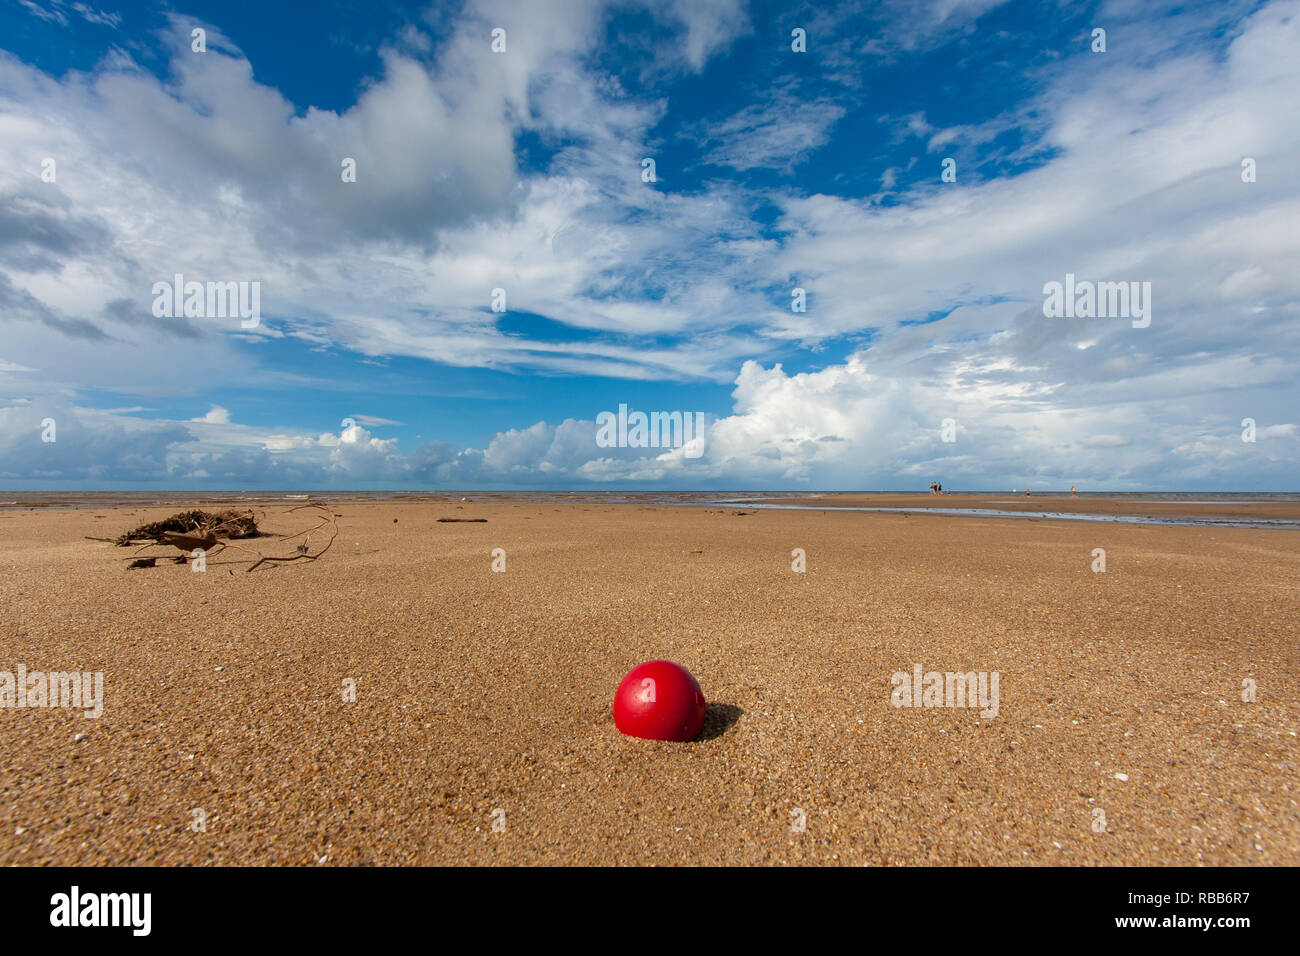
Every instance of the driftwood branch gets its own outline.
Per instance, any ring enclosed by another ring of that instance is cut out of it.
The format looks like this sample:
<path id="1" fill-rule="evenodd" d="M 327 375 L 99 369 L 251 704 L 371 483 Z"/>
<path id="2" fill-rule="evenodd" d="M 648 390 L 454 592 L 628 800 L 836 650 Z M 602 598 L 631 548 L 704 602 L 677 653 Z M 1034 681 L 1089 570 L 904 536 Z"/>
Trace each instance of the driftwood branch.
<path id="1" fill-rule="evenodd" d="M 263 556 L 256 552 L 233 544 L 231 546 L 260 555 L 259 559 L 246 571 L 251 572 L 264 563 L 271 562 L 287 563 L 299 560 L 314 561 L 330 549 L 338 535 L 337 518 L 328 503 L 312 504 L 296 506 L 285 513 L 291 513 L 304 509 L 314 509 L 324 513 L 320 521 L 313 527 L 283 539 L 287 541 L 300 537 L 304 537 L 303 543 L 297 547 L 297 553 L 291 556 Z M 322 548 L 314 554 L 310 552 L 309 545 L 312 535 L 329 528 L 329 537 Z"/>

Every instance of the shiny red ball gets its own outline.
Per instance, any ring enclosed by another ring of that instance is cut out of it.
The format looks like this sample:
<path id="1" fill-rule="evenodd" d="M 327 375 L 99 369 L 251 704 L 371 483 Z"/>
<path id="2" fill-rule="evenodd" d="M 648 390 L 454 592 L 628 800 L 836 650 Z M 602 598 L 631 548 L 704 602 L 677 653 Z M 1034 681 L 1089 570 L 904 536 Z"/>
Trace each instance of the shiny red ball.
<path id="1" fill-rule="evenodd" d="M 705 719 L 706 703 L 698 682 L 685 668 L 667 660 L 653 660 L 634 667 L 622 680 L 616 692 L 613 704 L 613 714 L 617 728 L 624 734 L 641 738 L 674 741 L 689 741 L 699 735 Z"/>

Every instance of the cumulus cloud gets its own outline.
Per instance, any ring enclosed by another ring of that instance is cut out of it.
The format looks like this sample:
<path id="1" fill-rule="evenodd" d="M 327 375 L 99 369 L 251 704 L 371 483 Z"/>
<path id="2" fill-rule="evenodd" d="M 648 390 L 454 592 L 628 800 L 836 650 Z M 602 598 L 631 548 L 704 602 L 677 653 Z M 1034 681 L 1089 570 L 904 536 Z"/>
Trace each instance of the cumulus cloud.
<path id="1" fill-rule="evenodd" d="M 167 457 L 172 447 L 191 438 L 187 429 L 179 423 L 150 421 L 62 404 L 49 404 L 38 409 L 29 404 L 15 404 L 0 408 L 0 480 L 21 483 L 35 481 L 64 486 L 87 482 L 118 483 L 155 482 L 167 473 Z"/>
<path id="2" fill-rule="evenodd" d="M 230 424 L 230 416 L 228 410 L 220 406 L 214 405 L 206 414 L 198 418 L 193 419 L 190 421 L 212 424 Z"/>
<path id="3" fill-rule="evenodd" d="M 905 358 L 886 360 L 866 349 L 818 371 L 795 373 L 746 361 L 734 384 L 731 413 L 709 421 L 702 441 L 695 448 L 601 448 L 593 421 L 569 419 L 498 432 L 482 450 L 436 440 L 405 452 L 395 437 L 379 437 L 357 423 L 319 435 L 241 425 L 219 407 L 188 423 L 139 419 L 134 410 L 100 411 L 65 406 L 41 409 L 22 401 L 0 408 L 0 448 L 5 466 L 0 476 L 20 488 L 30 482 L 181 487 L 367 488 L 642 487 L 860 489 L 921 488 L 934 477 L 957 489 L 1039 486 L 1129 488 L 1189 488 L 1207 482 L 1241 488 L 1284 486 L 1300 459 L 1300 423 L 1260 419 L 1254 442 L 1244 442 L 1237 414 L 1209 409 L 1198 424 L 1184 423 L 1167 408 L 1056 399 L 1050 404 L 1025 401 L 1016 384 L 999 377 L 997 367 L 967 364 L 962 373 L 980 387 L 962 389 L 957 401 L 945 378 L 920 379 Z M 59 423 L 55 446 L 40 440 L 46 415 Z"/>

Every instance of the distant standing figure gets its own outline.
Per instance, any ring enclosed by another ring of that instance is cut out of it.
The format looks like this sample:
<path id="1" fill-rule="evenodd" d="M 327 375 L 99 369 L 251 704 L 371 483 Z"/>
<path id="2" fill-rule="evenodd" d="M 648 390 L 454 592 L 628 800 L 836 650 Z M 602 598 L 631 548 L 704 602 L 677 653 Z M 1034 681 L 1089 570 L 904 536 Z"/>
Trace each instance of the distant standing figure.
<path id="1" fill-rule="evenodd" d="M 938 482 L 936 488 L 937 486 L 937 493 L 941 495 L 943 494 L 943 490 L 941 482 Z"/>
<path id="2" fill-rule="evenodd" d="M 1072 485 L 1071 489 L 1071 493 L 1072 497 L 1077 497 L 1078 495 L 1076 487 Z"/>
<path id="3" fill-rule="evenodd" d="M 1025 496 L 1030 496 L 1031 494 L 1030 489 L 1026 488 Z"/>

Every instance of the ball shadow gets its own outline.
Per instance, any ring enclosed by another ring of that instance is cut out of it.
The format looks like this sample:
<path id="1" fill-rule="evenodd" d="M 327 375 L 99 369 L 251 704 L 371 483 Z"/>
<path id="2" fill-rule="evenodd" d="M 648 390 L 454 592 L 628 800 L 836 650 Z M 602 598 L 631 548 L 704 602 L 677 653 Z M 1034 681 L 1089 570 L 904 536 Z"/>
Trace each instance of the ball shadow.
<path id="1" fill-rule="evenodd" d="M 711 740 L 721 736 L 731 728 L 740 718 L 744 712 L 740 707 L 728 704 L 711 703 L 707 705 L 705 720 L 701 732 L 695 739 L 699 741 Z"/>

